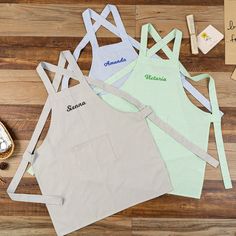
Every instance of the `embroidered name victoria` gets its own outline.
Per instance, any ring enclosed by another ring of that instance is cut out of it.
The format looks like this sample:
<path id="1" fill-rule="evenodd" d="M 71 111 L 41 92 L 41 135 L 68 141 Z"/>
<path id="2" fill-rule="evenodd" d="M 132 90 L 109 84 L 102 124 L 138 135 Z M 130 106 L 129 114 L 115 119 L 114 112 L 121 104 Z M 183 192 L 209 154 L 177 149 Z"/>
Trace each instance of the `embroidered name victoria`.
<path id="1" fill-rule="evenodd" d="M 145 79 L 149 80 L 153 80 L 166 81 L 167 79 L 163 76 L 153 76 L 149 74 L 146 74 L 145 77 Z"/>
<path id="2" fill-rule="evenodd" d="M 85 101 L 82 102 L 75 105 L 68 105 L 67 108 L 67 112 L 69 112 L 80 107 L 87 104 L 86 103 Z"/>
<path id="3" fill-rule="evenodd" d="M 109 60 L 105 63 L 104 64 L 105 67 L 110 66 L 116 64 L 123 63 L 121 62 L 126 62 L 126 59 L 122 57 L 122 58 L 116 61 L 109 61 Z"/>

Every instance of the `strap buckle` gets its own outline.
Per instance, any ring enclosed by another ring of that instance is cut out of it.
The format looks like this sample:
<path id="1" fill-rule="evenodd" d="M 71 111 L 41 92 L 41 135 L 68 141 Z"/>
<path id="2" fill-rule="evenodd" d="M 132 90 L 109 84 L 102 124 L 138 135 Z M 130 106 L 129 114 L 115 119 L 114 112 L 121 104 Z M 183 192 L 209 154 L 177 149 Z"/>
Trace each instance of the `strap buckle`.
<path id="1" fill-rule="evenodd" d="M 152 114 L 153 113 L 153 109 L 149 106 L 143 106 L 145 107 L 141 108 L 140 113 L 141 113 L 143 118 L 145 118 Z"/>
<path id="2" fill-rule="evenodd" d="M 23 159 L 27 160 L 30 164 L 32 164 L 35 154 L 31 153 L 32 152 L 25 151 L 24 156 L 23 154 Z"/>

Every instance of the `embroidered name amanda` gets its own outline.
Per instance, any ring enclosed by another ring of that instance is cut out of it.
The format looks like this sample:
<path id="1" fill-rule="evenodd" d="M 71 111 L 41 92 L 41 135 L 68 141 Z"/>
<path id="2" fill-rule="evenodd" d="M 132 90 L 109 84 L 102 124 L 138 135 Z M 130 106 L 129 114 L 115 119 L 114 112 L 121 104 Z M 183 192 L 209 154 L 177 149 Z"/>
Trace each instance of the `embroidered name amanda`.
<path id="1" fill-rule="evenodd" d="M 145 77 L 147 80 L 153 80 L 166 81 L 167 79 L 163 76 L 151 76 L 153 75 L 146 74 Z"/>
<path id="2" fill-rule="evenodd" d="M 80 107 L 87 104 L 86 103 L 85 101 L 82 102 L 75 105 L 68 105 L 67 108 L 67 112 L 69 112 Z"/>
<path id="3" fill-rule="evenodd" d="M 105 67 L 120 63 L 125 62 L 126 62 L 126 59 L 122 57 L 122 58 L 116 61 L 109 61 L 109 60 L 105 63 L 104 64 Z"/>

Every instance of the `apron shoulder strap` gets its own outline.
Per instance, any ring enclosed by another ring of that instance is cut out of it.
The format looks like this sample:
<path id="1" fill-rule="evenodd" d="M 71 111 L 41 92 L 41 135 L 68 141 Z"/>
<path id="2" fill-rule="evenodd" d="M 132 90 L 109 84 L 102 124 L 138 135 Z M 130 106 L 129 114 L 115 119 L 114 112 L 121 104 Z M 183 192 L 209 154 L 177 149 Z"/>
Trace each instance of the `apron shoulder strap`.
<path id="1" fill-rule="evenodd" d="M 43 195 L 27 194 L 15 193 L 16 190 L 30 162 L 31 163 L 32 163 L 34 156 L 33 152 L 38 141 L 40 135 L 42 131 L 47 118 L 50 111 L 50 104 L 48 98 L 41 114 L 35 130 L 33 134 L 29 144 L 26 150 L 23 155 L 23 157 L 12 180 L 11 180 L 10 184 L 7 189 L 7 192 L 9 196 L 12 200 L 18 201 L 29 202 L 42 203 L 56 205 L 62 205 L 63 203 L 63 198 L 58 196 L 49 196 Z"/>
<path id="2" fill-rule="evenodd" d="M 157 33 L 154 27 L 150 24 L 147 24 L 142 27 L 141 38 L 141 47 L 140 54 L 146 56 L 151 57 L 155 54 L 161 49 L 165 52 L 163 48 L 167 46 L 167 44 L 173 40 L 174 40 L 173 49 L 172 53 L 170 53 L 167 55 L 169 59 L 173 58 L 177 61 L 175 62 L 178 63 L 181 45 L 182 37 L 182 33 L 179 29 L 174 29 L 168 34 L 163 38 L 161 38 L 157 37 Z M 150 34 L 155 41 L 156 42 L 154 46 L 152 46 L 149 50 L 147 47 L 148 38 L 148 34 Z"/>
<path id="3" fill-rule="evenodd" d="M 108 21 L 101 15 L 100 15 L 91 9 L 89 9 L 85 10 L 82 14 L 83 20 L 89 37 L 90 36 L 92 46 L 98 47 L 96 36 L 96 31 L 102 26 L 122 39 L 122 41 L 128 40 L 128 35 L 126 31 L 124 26 L 117 8 L 113 5 L 108 4 L 105 8 L 104 11 L 106 11 L 108 17 L 109 13 L 111 13 L 113 17 L 116 26 L 115 26 Z M 93 26 L 91 19 L 93 19 L 99 26 L 100 27 L 96 27 L 95 23 Z M 94 37 L 96 40 L 96 44 L 94 44 Z"/>
<path id="4" fill-rule="evenodd" d="M 95 49 L 99 47 L 97 39 L 93 26 L 91 19 L 91 11 L 92 10 L 88 9 L 86 11 L 82 13 L 83 20 L 87 33 L 89 40 L 93 49 Z"/>
<path id="5" fill-rule="evenodd" d="M 73 56 L 74 56 L 76 60 L 78 60 L 81 52 L 90 41 L 90 36 L 87 32 L 86 34 L 83 38 L 79 43 L 74 51 Z M 103 9 L 101 13 L 101 16 L 105 21 L 106 19 L 110 13 L 110 9 L 111 5 L 107 4 L 109 5 L 106 5 L 104 9 Z M 93 25 L 94 31 L 97 32 L 97 30 L 101 27 L 102 23 L 101 21 L 95 21 L 95 23 Z M 114 27 L 111 23 L 112 29 L 112 31 L 114 34 L 113 29 L 114 31 L 113 26 L 116 30 L 115 25 Z M 109 21 L 108 24 L 110 23 Z M 83 17 L 83 14 L 82 15 Z"/>
<path id="6" fill-rule="evenodd" d="M 32 162 L 34 155 L 30 150 L 34 144 L 35 143 L 37 143 L 38 137 L 38 133 L 40 136 L 41 130 L 42 132 L 41 127 L 43 126 L 45 114 L 47 113 L 49 103 L 46 103 L 46 105 L 38 123 L 27 150 L 24 152 L 23 157 L 18 167 L 16 172 L 7 189 L 7 192 L 10 198 L 15 201 L 31 202 L 48 204 L 55 205 L 62 205 L 63 203 L 63 198 L 59 196 L 51 196 L 43 195 L 29 194 L 15 193 L 16 190 L 28 166 L 28 164 Z"/>
<path id="7" fill-rule="evenodd" d="M 9 196 L 12 200 L 19 201 L 30 202 L 50 204 L 57 205 L 63 205 L 63 198 L 59 196 L 47 196 L 43 195 L 25 194 L 20 194 L 15 192 L 28 166 L 32 161 L 34 157 L 34 151 L 45 124 L 51 109 L 49 98 L 48 98 L 44 106 L 35 129 L 26 150 L 23 155 L 23 157 L 19 166 L 11 182 L 8 187 L 7 192 Z M 62 70 L 57 70 L 54 78 L 52 86 L 53 86 L 53 91 L 51 91 L 50 84 L 46 83 L 47 79 L 44 81 L 50 89 L 47 90 L 53 93 L 58 90 L 62 77 Z M 62 67 L 65 63 L 65 60 L 61 53 L 58 66 Z M 39 67 L 41 76 L 46 72 L 42 68 L 44 67 Z M 55 70 L 55 66 L 53 69 Z M 51 66 L 50 67 L 52 70 Z"/>

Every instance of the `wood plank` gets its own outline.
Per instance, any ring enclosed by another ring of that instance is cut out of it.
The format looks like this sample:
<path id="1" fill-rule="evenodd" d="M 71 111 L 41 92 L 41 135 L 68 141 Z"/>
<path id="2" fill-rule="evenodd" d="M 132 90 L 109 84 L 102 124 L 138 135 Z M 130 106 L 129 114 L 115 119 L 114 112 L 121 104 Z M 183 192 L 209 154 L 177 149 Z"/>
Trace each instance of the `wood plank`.
<path id="1" fill-rule="evenodd" d="M 114 216 L 97 222 L 80 230 L 76 231 L 69 235 L 92 236 L 94 235 L 99 236 L 114 236 L 118 235 L 127 236 L 136 236 L 140 235 L 145 236 L 168 236 L 173 234 L 177 236 L 187 235 L 202 236 L 208 236 L 209 234 L 217 236 L 226 235 L 233 236 L 236 230 L 236 223 L 235 219 L 194 219 L 179 219 L 157 218 L 129 218 Z M 11 235 L 14 236 L 32 235 L 39 236 L 48 235 L 46 236 L 55 235 L 55 231 L 52 224 L 49 216 L 35 217 L 25 217 L 5 216 L 0 217 L 1 223 L 1 235 L 5 236 L 9 235 L 9 228 L 11 231 Z"/>
<path id="2" fill-rule="evenodd" d="M 0 119 L 5 125 L 11 134 L 14 140 L 28 140 L 30 139 L 33 132 L 37 123 L 43 107 L 41 106 L 29 106 L 15 105 L 11 106 L 7 105 L 0 105 Z M 45 136 L 49 126 L 50 121 L 48 120 L 46 123 L 45 128 L 42 133 L 41 139 L 44 139 Z"/>
<path id="3" fill-rule="evenodd" d="M 1 171 L 1 176 L 5 178 L 6 177 L 13 177 L 20 162 L 22 158 L 24 152 L 29 142 L 28 140 L 17 140 L 15 141 L 16 147 L 15 151 L 13 155 L 9 160 L 8 158 L 7 162 L 8 162 L 10 167 L 9 169 L 5 171 Z M 236 168 L 236 161 L 235 157 L 236 153 L 236 144 L 234 143 L 225 143 L 225 147 L 227 156 L 228 163 L 231 175 L 232 180 L 236 180 L 236 172 L 234 171 Z M 214 168 L 209 165 L 207 165 L 205 180 L 222 180 L 221 172 L 220 171 L 220 167 L 218 168 Z M 217 159 L 218 155 L 214 143 L 210 143 L 209 146 L 209 153 L 215 157 Z M 26 171 L 25 176 L 27 178 L 29 178 L 33 176 L 29 175 Z M 38 145 L 39 147 L 42 142 L 43 141 L 39 141 Z"/>
<path id="4" fill-rule="evenodd" d="M 0 105 L 0 118 L 2 122 L 6 125 L 11 133 L 13 138 L 19 140 L 29 140 L 34 130 L 40 114 L 42 110 L 42 106 L 14 105 Z M 236 126 L 235 120 L 236 114 L 236 108 L 224 108 L 222 109 L 225 114 L 222 121 L 222 125 L 223 135 L 225 143 L 236 143 L 236 130 L 235 126 Z M 209 142 L 215 142 L 214 135 L 214 131 L 212 126 L 210 130 Z M 43 139 L 46 133 L 49 126 L 50 120 L 48 120 L 43 131 L 41 139 Z"/>
<path id="5" fill-rule="evenodd" d="M 182 31 L 185 38 L 188 38 L 189 36 L 186 23 L 186 15 L 190 14 L 194 14 L 197 31 L 200 32 L 207 26 L 211 24 L 215 27 L 222 32 L 224 32 L 223 23 L 224 25 L 223 19 L 224 15 L 223 14 L 223 6 L 209 6 L 207 7 L 203 5 L 201 6 L 194 6 L 164 5 L 160 5 L 156 4 L 151 7 L 148 5 L 137 5 L 136 22 L 136 36 L 138 37 L 140 33 L 140 29 L 143 24 L 151 22 L 159 31 L 165 35 L 174 27 L 179 29 Z"/>
<path id="6" fill-rule="evenodd" d="M 132 218 L 132 230 L 133 236 L 168 236 L 172 235 L 179 236 L 207 236 L 211 235 L 218 236 L 226 235 L 231 236 L 235 235 L 236 229 L 236 219 L 223 219 L 219 220 L 215 219 L 185 219 L 151 218 L 150 219 L 144 218 Z"/>
<path id="7" fill-rule="evenodd" d="M 53 227 L 51 220 L 49 216 L 33 216 L 35 217 L 29 216 L 28 217 L 22 216 L 18 217 L 12 216 L 1 216 L 0 219 L 1 223 L 1 228 L 0 233 L 1 231 L 1 236 L 8 236 L 10 231 L 10 236 L 24 236 L 28 235 L 35 236 L 42 236 L 46 235 L 49 236 L 56 235 L 56 233 Z"/>
<path id="8" fill-rule="evenodd" d="M 14 105 L 0 105 L 0 119 L 7 127 L 11 133 L 14 139 L 19 140 L 29 140 L 34 130 L 40 114 L 42 110 L 42 106 Z M 223 106 L 223 111 L 225 114 L 222 120 L 222 125 L 223 135 L 225 143 L 235 143 L 236 141 L 236 110 L 235 108 L 224 108 Z M 213 129 L 211 126 L 209 140 L 211 142 L 215 142 Z M 45 130 L 43 131 L 41 139 L 43 139 L 46 133 L 49 126 L 49 119 L 46 123 Z"/>
<path id="9" fill-rule="evenodd" d="M 166 195 L 144 203 L 128 209 L 123 213 L 127 216 L 138 217 L 156 217 L 181 218 L 207 218 L 222 219 L 226 218 L 231 219 L 235 219 L 236 216 L 234 212 L 233 212 L 236 206 L 235 197 L 235 188 L 230 190 L 225 190 L 221 181 L 205 181 L 204 186 L 203 192 L 202 196 L 200 200 L 174 196 L 170 195 Z M 235 187 L 235 182 L 233 184 Z"/>
<path id="10" fill-rule="evenodd" d="M 31 3 L 40 4 L 65 4 L 65 1 L 63 0 L 0 0 L 0 3 L 22 3 L 33 4 Z M 110 4 L 131 5 L 135 5 L 136 0 L 110 0 L 109 3 Z M 104 0 L 93 0 L 93 4 L 106 5 L 108 1 Z M 74 4 L 78 3 L 78 0 L 67 0 L 66 3 L 67 4 Z M 79 3 L 82 4 L 91 4 L 86 0 L 80 0 Z M 216 2 L 216 4 L 221 4 L 221 5 L 223 4 L 219 2 L 223 0 L 215 0 Z M 210 0 L 205 0 L 207 5 L 207 1 L 210 5 L 211 4 Z M 170 2 L 173 0 L 169 0 Z"/>
<path id="11" fill-rule="evenodd" d="M 151 9 L 153 6 L 151 5 L 181 5 L 188 6 L 192 5 L 197 6 L 214 6 L 223 5 L 224 3 L 224 1 L 222 0 L 213 0 L 215 1 L 209 0 L 203 0 L 199 1 L 193 0 L 158 0 L 136 0 L 136 5 L 149 5 Z"/>
<path id="12" fill-rule="evenodd" d="M 100 5 L 96 4 L 90 4 L 85 4 L 1 4 L 0 11 L 1 18 L 0 27 L 0 36 L 57 36 L 76 37 L 83 36 L 85 32 L 83 23 L 81 15 L 83 11 L 89 7 L 99 12 L 104 8 Z M 127 31 L 130 35 L 135 36 L 135 6 L 129 5 L 119 5 L 119 9 L 120 13 L 124 16 L 123 19 Z M 105 36 L 109 35 L 103 30 L 101 34 L 98 34 L 98 36 Z"/>
<path id="13" fill-rule="evenodd" d="M 5 37 L 0 37 L 0 43 L 1 47 L 0 54 L 0 69 L 35 69 L 40 61 L 47 61 L 53 63 L 57 63 L 59 54 L 60 51 L 67 50 L 74 50 L 82 37 L 14 37 L 16 36 L 9 37 L 3 36 Z M 229 66 L 224 64 L 224 43 L 223 41 L 206 55 L 201 53 L 197 56 L 192 55 L 190 51 L 190 44 L 189 39 L 184 39 L 182 42 L 180 60 L 185 65 L 188 70 L 197 72 L 198 71 L 212 71 L 228 72 L 232 73 L 234 66 Z M 80 67 L 85 70 L 89 70 L 90 68 L 92 52 L 89 44 L 82 53 L 79 62 Z M 103 37 L 98 40 L 100 45 L 104 45 L 116 43 L 121 40 L 117 38 Z M 153 45 L 153 40 L 150 40 L 149 46 Z M 161 36 L 165 36 L 162 32 Z M 138 37 L 137 41 L 141 41 Z"/>
<path id="14" fill-rule="evenodd" d="M 1 236 L 9 236 L 9 231 L 11 232 L 11 236 L 23 236 L 27 235 L 38 236 L 52 236 L 57 235 L 53 227 L 51 220 L 49 216 L 18 216 L 0 216 L 1 228 Z M 71 236 L 95 236 L 93 235 L 100 236 L 121 236 L 119 235 L 126 236 L 131 236 L 131 219 L 127 217 L 112 216 L 103 220 L 101 220 L 93 224 L 82 229 L 76 231 L 68 235 Z"/>
<path id="15" fill-rule="evenodd" d="M 157 0 L 159 1 L 153 0 L 110 0 L 109 3 L 112 4 L 133 5 L 156 5 L 158 2 L 158 5 L 194 5 L 209 6 L 213 6 L 222 5 L 224 4 L 223 0 L 213 0 L 215 1 L 209 0 L 203 0 L 199 1 L 191 0 Z M 0 3 L 35 3 L 60 4 L 64 4 L 65 2 L 64 0 L 0 0 Z M 93 4 L 107 4 L 107 1 L 103 0 L 93 0 Z M 78 0 L 66 0 L 66 4 L 73 4 L 78 3 Z M 87 3 L 87 1 L 86 0 L 82 1 L 80 0 L 80 3 Z"/>
<path id="16" fill-rule="evenodd" d="M 135 206 L 120 212 L 114 216 L 129 217 L 143 217 L 148 218 L 152 217 L 171 218 L 207 218 L 222 219 L 226 218 L 231 219 L 236 219 L 236 211 L 235 213 L 236 204 L 235 200 L 236 188 L 228 190 L 224 189 L 222 181 L 215 181 L 207 180 L 205 182 L 202 197 L 200 200 L 169 195 L 165 195 Z M 47 216 L 48 214 L 46 207 L 42 204 L 30 203 L 15 202 L 10 199 L 6 193 L 6 188 L 10 182 L 10 178 L 5 178 L 7 184 L 0 188 L 0 201 L 1 207 L 0 216 Z M 34 178 L 24 178 L 20 184 L 17 192 L 32 193 L 39 193 L 39 188 Z M 233 185 L 235 186 L 236 182 L 234 180 Z"/>
<path id="17" fill-rule="evenodd" d="M 22 105 L 26 104 L 37 105 L 44 105 L 47 95 L 47 93 L 42 82 L 34 70 L 0 70 L 0 104 L 17 104 Z M 219 103 L 221 107 L 235 107 L 236 88 L 234 85 L 234 81 L 229 78 L 231 73 L 225 72 L 209 72 L 215 80 L 217 92 Z M 207 95 L 207 80 L 205 80 L 197 83 L 193 83 L 203 94 Z M 83 71 L 86 75 L 89 72 L 85 70 Z M 191 97 L 191 101 L 195 103 L 193 99 Z"/>
<path id="18" fill-rule="evenodd" d="M 69 235 L 92 236 L 94 235 L 99 236 L 114 236 L 118 235 L 127 236 L 136 236 L 140 235 L 145 236 L 168 236 L 173 234 L 177 236 L 187 235 L 202 236 L 208 236 L 209 234 L 217 236 L 228 235 L 233 236 L 236 230 L 236 224 L 235 219 L 194 219 L 179 219 L 157 218 L 129 218 L 114 216 L 97 222 L 80 230 L 76 231 Z M 1 235 L 5 236 L 9 235 L 9 228 L 11 231 L 11 235 L 14 236 L 32 235 L 39 236 L 48 235 L 46 236 L 55 235 L 55 231 L 49 217 L 45 216 L 39 217 L 21 217 L 6 216 L 0 217 L 1 223 Z"/>

